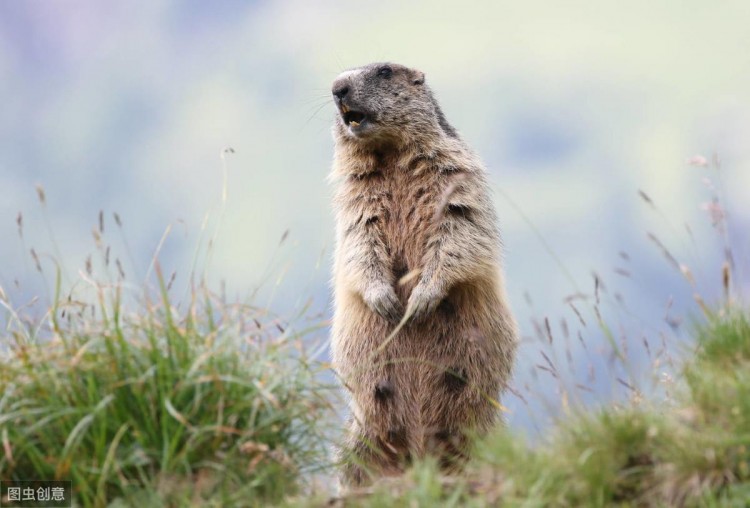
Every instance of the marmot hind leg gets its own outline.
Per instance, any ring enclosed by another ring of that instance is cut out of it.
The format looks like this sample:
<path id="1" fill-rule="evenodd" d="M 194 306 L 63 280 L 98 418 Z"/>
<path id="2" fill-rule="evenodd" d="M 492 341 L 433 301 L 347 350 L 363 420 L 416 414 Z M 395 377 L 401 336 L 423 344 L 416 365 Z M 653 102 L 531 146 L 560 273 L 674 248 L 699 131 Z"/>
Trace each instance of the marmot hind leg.
<path id="1" fill-rule="evenodd" d="M 434 369 L 429 377 L 430 393 L 428 400 L 423 401 L 422 414 L 425 432 L 424 439 L 426 454 L 436 457 L 442 470 L 447 473 L 455 473 L 460 472 L 468 459 L 473 443 L 471 437 L 475 435 L 481 435 L 499 421 L 496 408 L 487 395 L 500 391 L 493 386 L 487 386 L 486 379 L 474 380 L 470 369 L 455 366 Z"/>

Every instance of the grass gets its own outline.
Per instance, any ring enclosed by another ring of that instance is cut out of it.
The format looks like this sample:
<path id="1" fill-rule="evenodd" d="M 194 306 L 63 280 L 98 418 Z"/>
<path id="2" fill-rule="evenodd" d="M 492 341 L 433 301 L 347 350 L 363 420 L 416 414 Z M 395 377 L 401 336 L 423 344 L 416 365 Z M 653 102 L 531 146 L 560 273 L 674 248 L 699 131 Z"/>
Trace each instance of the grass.
<path id="1" fill-rule="evenodd" d="M 258 308 L 225 302 L 205 289 L 193 291 L 190 305 L 181 312 L 170 304 L 166 285 L 159 274 L 159 289 L 152 301 L 147 292 L 129 313 L 121 300 L 122 285 L 96 285 L 96 305 L 57 296 L 47 317 L 48 326 L 32 325 L 13 312 L 3 342 L 9 346 L 0 361 L 0 479 L 72 479 L 78 506 L 319 506 L 330 502 L 329 493 L 316 495 L 310 484 L 317 474 L 332 476 L 326 451 L 331 427 L 330 394 L 301 343 L 302 335 L 293 333 Z M 570 413 L 539 443 L 530 446 L 517 433 L 503 429 L 477 443 L 475 456 L 460 477 L 444 477 L 431 459 L 416 464 L 406 476 L 333 500 L 333 505 L 377 507 L 426 506 L 745 506 L 750 498 L 750 317 L 736 306 L 713 314 L 695 329 L 695 350 L 681 367 L 674 397 L 658 401 L 636 400 L 626 404 Z"/>
<path id="2" fill-rule="evenodd" d="M 1 361 L 0 380 L 1 479 L 71 479 L 79 506 L 319 506 L 329 498 L 310 496 L 310 482 L 316 473 L 330 474 L 326 448 L 330 438 L 330 396 L 300 344 L 301 339 L 254 307 L 227 304 L 206 290 L 193 292 L 193 302 L 183 313 L 171 306 L 162 280 L 160 295 L 153 303 L 145 296 L 138 312 L 125 313 L 119 291 L 100 287 L 97 307 L 58 298 L 50 315 L 50 337 L 30 337 L 29 326 L 10 327 L 5 342 L 11 346 Z M 745 311 L 729 310 L 714 314 L 695 330 L 695 353 L 682 365 L 675 395 L 667 401 L 643 401 L 568 414 L 540 444 L 529 445 L 517 434 L 506 429 L 480 441 L 464 475 L 445 478 L 430 459 L 416 465 L 405 477 L 339 499 L 340 505 L 381 507 L 406 506 L 744 506 L 750 496 L 750 319 Z"/>
<path id="3" fill-rule="evenodd" d="M 327 463 L 323 420 L 330 417 L 328 395 L 301 344 L 301 337 L 268 318 L 264 312 L 248 306 L 227 304 L 205 290 L 193 292 L 191 305 L 182 312 L 171 306 L 162 277 L 155 301 L 144 295 L 131 313 L 127 312 L 121 297 L 121 286 L 97 285 L 98 305 L 57 297 L 48 316 L 49 326 L 29 325 L 16 315 L 1 342 L 9 347 L 0 358 L 0 479 L 71 479 L 78 506 L 266 506 L 307 488 L 304 482 Z"/>

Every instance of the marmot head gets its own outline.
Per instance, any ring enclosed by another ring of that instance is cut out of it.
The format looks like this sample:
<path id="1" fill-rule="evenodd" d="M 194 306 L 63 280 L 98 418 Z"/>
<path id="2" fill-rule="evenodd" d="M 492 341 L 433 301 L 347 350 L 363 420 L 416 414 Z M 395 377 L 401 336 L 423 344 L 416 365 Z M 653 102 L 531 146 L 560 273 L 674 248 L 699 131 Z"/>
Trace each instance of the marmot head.
<path id="1" fill-rule="evenodd" d="M 375 63 L 369 65 L 345 71 L 336 78 L 332 86 L 332 94 L 339 113 L 334 128 L 334 134 L 340 138 L 368 144 L 397 143 L 410 141 L 425 135 L 444 134 L 455 138 L 456 133 L 446 120 L 425 81 L 424 73 L 401 65 L 389 63 Z"/>

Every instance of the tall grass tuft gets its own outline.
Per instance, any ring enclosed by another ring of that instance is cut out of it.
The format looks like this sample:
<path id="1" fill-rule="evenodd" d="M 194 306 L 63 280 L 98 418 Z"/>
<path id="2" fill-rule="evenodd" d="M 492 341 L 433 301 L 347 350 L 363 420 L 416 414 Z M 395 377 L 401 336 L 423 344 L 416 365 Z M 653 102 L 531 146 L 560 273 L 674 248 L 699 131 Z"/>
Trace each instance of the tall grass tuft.
<path id="1" fill-rule="evenodd" d="M 190 306 L 181 311 L 171 305 L 166 284 L 159 273 L 156 297 L 143 296 L 130 312 L 122 302 L 121 285 L 96 285 L 95 305 L 57 296 L 47 317 L 49 327 L 28 323 L 16 314 L 0 341 L 8 347 L 0 353 L 0 478 L 6 480 L 51 479 L 72 480 L 75 498 L 79 506 L 261 506 L 274 503 L 305 488 L 305 479 L 327 463 L 322 427 L 330 409 L 326 392 L 297 335 L 270 320 L 264 312 L 251 306 L 228 304 L 205 289 L 193 290 Z M 3 307 L 12 309 L 6 298 Z M 48 328 L 48 334 L 34 332 Z"/>

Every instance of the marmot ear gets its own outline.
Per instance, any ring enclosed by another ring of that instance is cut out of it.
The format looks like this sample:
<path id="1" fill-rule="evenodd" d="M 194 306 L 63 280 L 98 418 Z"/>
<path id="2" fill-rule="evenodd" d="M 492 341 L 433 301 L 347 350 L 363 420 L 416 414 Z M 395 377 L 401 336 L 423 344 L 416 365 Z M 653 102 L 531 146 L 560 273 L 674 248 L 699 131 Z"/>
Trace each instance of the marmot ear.
<path id="1" fill-rule="evenodd" d="M 425 76 L 423 72 L 419 71 L 417 71 L 413 80 L 413 84 L 416 85 L 420 85 L 424 84 L 425 80 Z"/>

